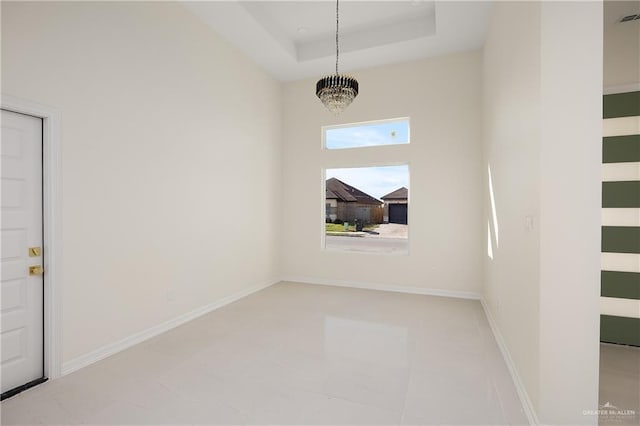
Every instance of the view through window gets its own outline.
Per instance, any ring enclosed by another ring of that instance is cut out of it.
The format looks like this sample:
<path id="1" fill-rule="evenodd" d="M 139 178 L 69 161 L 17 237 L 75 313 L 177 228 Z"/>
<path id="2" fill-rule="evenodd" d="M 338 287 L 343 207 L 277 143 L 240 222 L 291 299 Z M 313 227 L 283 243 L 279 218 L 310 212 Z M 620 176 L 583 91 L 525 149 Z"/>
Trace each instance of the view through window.
<path id="1" fill-rule="evenodd" d="M 396 119 L 347 125 L 325 128 L 324 135 L 324 143 L 326 148 L 331 150 L 336 149 L 359 148 L 388 145 L 409 144 L 409 118 Z"/>
<path id="2" fill-rule="evenodd" d="M 325 248 L 338 250 L 404 254 L 408 253 L 408 214 L 409 192 L 409 165 L 388 166 L 326 169 L 325 178 Z"/>

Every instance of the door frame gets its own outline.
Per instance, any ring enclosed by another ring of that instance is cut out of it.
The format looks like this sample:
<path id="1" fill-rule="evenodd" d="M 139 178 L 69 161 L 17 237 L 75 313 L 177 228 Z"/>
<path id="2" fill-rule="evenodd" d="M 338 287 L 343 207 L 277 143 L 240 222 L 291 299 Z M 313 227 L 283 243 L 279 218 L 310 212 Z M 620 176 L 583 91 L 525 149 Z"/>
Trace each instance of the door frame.
<path id="1" fill-rule="evenodd" d="M 60 111 L 56 108 L 28 100 L 0 93 L 0 108 L 7 110 L 41 118 L 43 127 L 42 135 L 43 153 L 42 171 L 43 175 L 43 265 L 45 270 L 44 279 L 44 330 L 44 377 L 54 379 L 61 376 L 62 356 L 62 303 L 61 290 L 62 282 L 61 267 L 62 263 L 61 226 L 62 199 L 61 192 L 60 117 Z"/>

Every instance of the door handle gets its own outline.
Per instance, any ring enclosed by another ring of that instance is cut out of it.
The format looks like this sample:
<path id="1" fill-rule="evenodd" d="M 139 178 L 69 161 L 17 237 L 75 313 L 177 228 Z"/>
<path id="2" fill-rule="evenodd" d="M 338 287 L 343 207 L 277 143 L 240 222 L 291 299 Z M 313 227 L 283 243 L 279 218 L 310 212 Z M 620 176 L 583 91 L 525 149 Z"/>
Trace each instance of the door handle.
<path id="1" fill-rule="evenodd" d="M 34 265 L 36 266 L 30 266 L 29 269 L 29 275 L 32 276 L 43 275 L 44 271 L 43 267 L 39 265 Z"/>

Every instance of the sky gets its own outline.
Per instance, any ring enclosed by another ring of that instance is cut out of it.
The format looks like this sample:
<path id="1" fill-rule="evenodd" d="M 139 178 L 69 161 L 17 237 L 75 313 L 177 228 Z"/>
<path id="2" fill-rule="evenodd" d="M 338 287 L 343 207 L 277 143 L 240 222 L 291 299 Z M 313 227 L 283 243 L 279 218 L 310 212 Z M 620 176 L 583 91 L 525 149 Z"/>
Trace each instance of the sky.
<path id="1" fill-rule="evenodd" d="M 409 142 L 409 121 L 406 119 L 395 121 L 389 121 L 374 123 L 370 123 L 357 126 L 330 128 L 326 130 L 325 141 L 327 149 L 338 149 L 373 146 L 384 145 L 405 144 Z"/>
<path id="2" fill-rule="evenodd" d="M 409 172 L 408 165 L 396 166 L 365 167 L 357 168 L 339 168 L 326 170 L 326 179 L 334 177 L 350 185 L 355 187 L 368 194 L 379 199 L 383 196 L 404 186 L 409 189 Z"/>
<path id="3" fill-rule="evenodd" d="M 341 149 L 385 145 L 404 144 L 409 143 L 409 119 L 401 119 L 400 120 L 368 123 L 354 126 L 330 128 L 326 129 L 325 140 L 327 149 Z M 409 189 L 409 173 L 407 164 L 402 166 L 389 166 L 333 169 L 326 169 L 326 179 L 334 177 L 374 197 L 379 198 L 403 186 Z"/>

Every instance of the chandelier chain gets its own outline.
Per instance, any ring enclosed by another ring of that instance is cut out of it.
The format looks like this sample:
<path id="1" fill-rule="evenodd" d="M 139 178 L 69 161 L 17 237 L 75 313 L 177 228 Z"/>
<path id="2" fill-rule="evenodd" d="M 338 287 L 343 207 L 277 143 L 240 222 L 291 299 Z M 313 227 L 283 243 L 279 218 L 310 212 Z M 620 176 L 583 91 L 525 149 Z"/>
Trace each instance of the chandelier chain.
<path id="1" fill-rule="evenodd" d="M 321 101 L 327 109 L 337 115 L 350 105 L 358 94 L 359 90 L 359 86 L 358 82 L 355 78 L 345 75 L 339 74 L 339 0 L 336 0 L 336 61 L 335 74 L 328 75 L 320 79 L 316 84 L 316 95 Z"/>
<path id="2" fill-rule="evenodd" d="M 338 70 L 339 50 L 339 0 L 336 0 L 336 75 L 339 74 Z"/>

